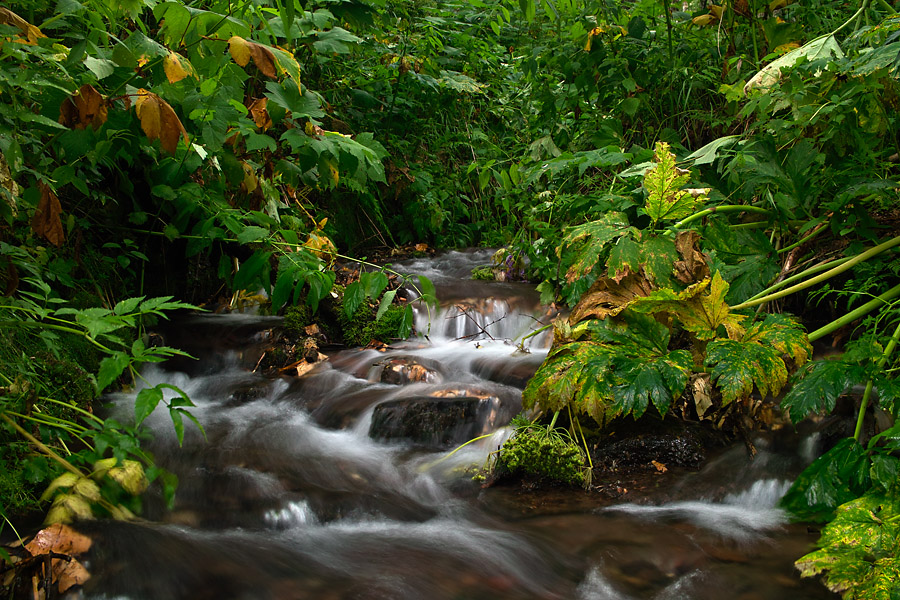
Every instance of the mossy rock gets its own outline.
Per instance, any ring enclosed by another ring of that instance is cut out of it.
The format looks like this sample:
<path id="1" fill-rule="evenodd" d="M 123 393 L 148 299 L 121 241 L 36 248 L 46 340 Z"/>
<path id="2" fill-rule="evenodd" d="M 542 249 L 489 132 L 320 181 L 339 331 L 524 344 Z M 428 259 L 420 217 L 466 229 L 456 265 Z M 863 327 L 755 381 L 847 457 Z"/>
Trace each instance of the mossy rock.
<path id="1" fill-rule="evenodd" d="M 545 426 L 531 425 L 518 428 L 513 436 L 501 448 L 498 459 L 498 468 L 510 474 L 524 474 L 538 477 L 551 481 L 574 486 L 584 486 L 586 469 L 584 454 L 576 443 L 567 436 Z"/>

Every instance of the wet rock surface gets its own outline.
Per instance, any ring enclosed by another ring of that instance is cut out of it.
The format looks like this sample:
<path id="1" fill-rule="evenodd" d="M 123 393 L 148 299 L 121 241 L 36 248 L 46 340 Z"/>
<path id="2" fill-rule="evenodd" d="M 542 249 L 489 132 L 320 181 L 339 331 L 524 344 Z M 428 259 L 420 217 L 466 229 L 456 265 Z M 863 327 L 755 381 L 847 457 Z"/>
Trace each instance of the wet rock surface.
<path id="1" fill-rule="evenodd" d="M 371 438 L 381 441 L 407 442 L 419 447 L 441 449 L 461 444 L 481 434 L 483 427 L 479 418 L 489 400 L 474 397 L 436 398 L 426 396 L 394 400 L 377 405 L 374 411 L 369 432 Z"/>

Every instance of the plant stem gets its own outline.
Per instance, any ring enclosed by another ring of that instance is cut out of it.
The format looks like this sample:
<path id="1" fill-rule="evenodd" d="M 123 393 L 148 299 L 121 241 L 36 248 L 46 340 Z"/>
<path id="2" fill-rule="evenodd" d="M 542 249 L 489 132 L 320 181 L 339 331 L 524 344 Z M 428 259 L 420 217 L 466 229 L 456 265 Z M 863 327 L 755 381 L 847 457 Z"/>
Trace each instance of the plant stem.
<path id="1" fill-rule="evenodd" d="M 770 215 L 774 213 L 769 209 L 750 205 L 725 205 L 702 210 L 676 223 L 669 228 L 673 230 L 680 228 L 692 222 L 714 213 L 719 212 L 749 212 Z"/>
<path id="2" fill-rule="evenodd" d="M 870 379 L 867 383 L 860 405 L 856 426 L 854 434 L 854 439 L 859 443 L 862 430 L 864 418 L 868 406 L 868 402 L 874 385 L 874 380 Z M 900 341 L 900 325 L 899 323 L 877 364 L 877 369 L 883 369 L 889 358 Z"/>
<path id="3" fill-rule="evenodd" d="M 0 413 L 0 419 L 4 420 L 10 425 L 25 439 L 31 443 L 47 456 L 59 464 L 68 471 L 81 477 L 84 477 L 80 470 L 66 460 L 61 457 L 51 449 L 24 429 L 16 422 L 4 413 Z"/>
<path id="4" fill-rule="evenodd" d="M 858 255 L 850 260 L 828 271 L 806 281 L 783 290 L 751 301 L 747 301 L 731 307 L 732 311 L 752 307 L 782 298 L 820 283 L 848 270 L 857 264 L 875 256 L 895 246 L 900 245 L 900 236 L 891 239 Z"/>
<path id="5" fill-rule="evenodd" d="M 838 319 L 809 334 L 808 338 L 810 342 L 815 341 L 843 326 L 881 306 L 885 305 L 891 300 L 900 294 L 900 285 L 897 285 L 886 292 Z"/>
<path id="6" fill-rule="evenodd" d="M 798 241 L 792 244 L 777 251 L 777 254 L 782 254 L 801 246 L 813 238 L 826 229 L 826 227 L 824 227 L 825 223 L 823 223 L 806 236 L 802 238 Z"/>
<path id="7" fill-rule="evenodd" d="M 789 284 L 799 281 L 807 277 L 838 266 L 852 260 L 853 257 L 845 257 L 816 265 L 774 284 L 748 299 L 748 302 L 761 298 L 778 290 Z"/>

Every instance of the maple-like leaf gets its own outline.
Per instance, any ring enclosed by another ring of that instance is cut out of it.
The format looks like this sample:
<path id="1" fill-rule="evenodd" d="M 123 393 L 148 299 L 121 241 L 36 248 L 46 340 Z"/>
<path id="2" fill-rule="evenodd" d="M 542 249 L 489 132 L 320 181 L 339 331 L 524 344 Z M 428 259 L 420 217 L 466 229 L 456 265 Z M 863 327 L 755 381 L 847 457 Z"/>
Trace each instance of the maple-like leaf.
<path id="1" fill-rule="evenodd" d="M 185 144 L 189 143 L 187 132 L 174 110 L 167 102 L 157 95 L 144 89 L 140 89 L 135 104 L 136 113 L 140 121 L 142 129 L 150 140 L 159 139 L 164 150 L 171 154 L 176 153 L 179 136 L 184 138 Z"/>
<path id="2" fill-rule="evenodd" d="M 258 69 L 265 75 L 271 78 L 276 78 L 275 56 L 272 50 L 266 46 L 243 38 L 239 36 L 232 36 L 228 41 L 229 52 L 236 63 L 241 66 L 245 66 L 250 62 L 251 58 Z"/>
<path id="3" fill-rule="evenodd" d="M 81 86 L 77 92 L 63 101 L 60 107 L 59 123 L 74 129 L 83 129 L 90 126 L 97 131 L 107 120 L 108 112 L 107 102 L 97 90 L 88 84 Z"/>
<path id="4" fill-rule="evenodd" d="M 607 368 L 611 354 L 610 350 L 604 345 L 594 342 L 575 342 L 560 347 L 550 353 L 548 357 L 528 383 L 523 393 L 523 407 L 527 409 L 539 405 L 543 410 L 554 411 L 561 410 L 569 406 L 587 413 L 602 426 L 612 420 L 618 413 L 613 404 L 611 371 Z"/>
<path id="5" fill-rule="evenodd" d="M 812 347 L 805 332 L 796 321 L 783 314 L 768 314 L 763 321 L 757 322 L 748 328 L 743 338 L 743 342 L 757 342 L 763 345 L 771 346 L 783 354 L 789 356 L 797 367 L 806 363 L 812 353 Z"/>
<path id="6" fill-rule="evenodd" d="M 574 250 L 574 256 L 566 274 L 566 280 L 571 283 L 589 274 L 600 261 L 609 242 L 622 235 L 630 229 L 627 219 L 623 213 L 615 212 L 604 213 L 601 218 L 572 228 L 567 233 L 557 251 L 558 256 L 563 257 L 564 250 Z"/>
<path id="7" fill-rule="evenodd" d="M 781 407 L 789 411 L 790 419 L 795 423 L 813 414 L 830 412 L 835 408 L 837 399 L 850 387 L 865 380 L 866 376 L 865 370 L 860 365 L 842 360 L 821 360 L 810 363 L 795 375 L 793 384 L 781 402 Z"/>
<path id="8" fill-rule="evenodd" d="M 667 142 L 657 142 L 655 149 L 655 159 L 657 164 L 646 173 L 643 185 L 648 194 L 644 209 L 655 225 L 660 220 L 676 220 L 689 216 L 703 196 L 696 198 L 686 190 L 681 189 L 690 179 L 689 174 L 677 168 L 674 155 L 670 150 Z"/>
<path id="9" fill-rule="evenodd" d="M 40 182 L 39 187 L 41 195 L 37 208 L 31 222 L 32 229 L 38 235 L 43 237 L 53 245 L 59 247 L 65 242 L 65 235 L 61 220 L 61 205 L 57 196 L 47 184 Z"/>
<path id="10" fill-rule="evenodd" d="M 740 339 L 745 332 L 739 323 L 746 317 L 731 312 L 724 300 L 728 290 L 728 283 L 716 272 L 711 279 L 706 279 L 678 292 L 668 289 L 657 290 L 645 298 L 637 299 L 632 306 L 635 311 L 647 313 L 666 312 L 677 318 L 683 328 L 692 333 L 700 340 L 711 340 L 715 338 L 719 327 L 724 326 L 729 339 Z M 707 294 L 702 293 L 708 290 Z"/>
<path id="11" fill-rule="evenodd" d="M 169 52 L 164 59 L 164 71 L 170 83 L 175 83 L 189 76 L 196 76 L 193 68 L 189 61 L 184 57 L 175 52 Z"/>
<path id="12" fill-rule="evenodd" d="M 900 511 L 897 495 L 871 491 L 861 497 L 841 505 L 837 508 L 834 520 L 824 527 L 819 541 L 820 549 L 800 558 L 796 564 L 803 577 L 810 577 L 824 573 L 824 583 L 831 590 L 850 600 L 894 600 L 900 596 Z"/>
<path id="13" fill-rule="evenodd" d="M 722 394 L 722 400 L 725 405 L 737 400 L 741 400 L 749 397 L 755 385 L 763 396 L 770 394 L 776 395 L 786 383 L 788 376 L 787 368 L 776 349 L 755 343 L 744 344 L 734 340 L 721 339 L 710 342 L 707 348 L 706 364 L 712 368 L 711 375 Z"/>
<path id="14" fill-rule="evenodd" d="M 612 362 L 616 378 L 622 381 L 614 390 L 615 406 L 624 413 L 630 413 L 637 419 L 642 416 L 651 402 L 657 409 L 660 415 L 665 415 L 675 400 L 681 396 L 689 380 L 694 360 L 688 350 L 675 350 L 659 354 L 644 354 L 633 356 L 617 355 Z"/>

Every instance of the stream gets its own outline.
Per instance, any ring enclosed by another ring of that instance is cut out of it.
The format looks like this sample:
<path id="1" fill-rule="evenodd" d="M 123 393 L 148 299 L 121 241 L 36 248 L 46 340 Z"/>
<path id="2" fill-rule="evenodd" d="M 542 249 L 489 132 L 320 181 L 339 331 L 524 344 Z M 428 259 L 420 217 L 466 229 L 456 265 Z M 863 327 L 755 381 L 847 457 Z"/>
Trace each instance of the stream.
<path id="1" fill-rule="evenodd" d="M 417 329 L 429 336 L 379 350 L 349 349 L 335 353 L 302 378 L 265 378 L 252 371 L 278 318 L 243 315 L 204 315 L 182 320 L 162 333 L 168 343 L 182 347 L 200 360 L 150 367 L 143 372 L 150 384 L 169 382 L 186 391 L 197 406 L 192 412 L 205 427 L 206 439 L 187 421 L 183 448 L 179 448 L 169 416 L 160 409 L 145 422 L 155 437 L 148 445 L 158 463 L 180 478 L 174 509 L 148 501 L 144 523 L 95 522 L 78 525 L 96 540 L 86 563 L 92 575 L 81 593 L 87 598 L 124 599 L 576 599 L 580 600 L 675 599 L 834 599 L 819 582 L 800 579 L 792 562 L 810 549 L 817 536 L 790 522 L 776 504 L 794 476 L 812 457 L 813 439 L 787 441 L 760 438 L 752 461 L 743 444 L 718 452 L 699 470 L 649 474 L 647 487 L 613 500 L 588 491 L 501 485 L 482 488 L 467 469 L 483 465 L 511 431 L 504 425 L 521 410 L 521 389 L 546 355 L 547 336 L 533 336 L 524 351 L 514 343 L 551 318 L 529 284 L 469 281 L 470 268 L 489 263 L 489 251 L 449 253 L 401 264 L 400 270 L 427 275 L 435 283 L 441 307 L 437 315 L 417 314 Z M 127 421 L 133 410 L 133 395 L 113 397 L 112 415 Z M 401 384 L 411 364 L 420 371 L 416 382 Z M 450 455 L 455 445 L 480 435 L 488 436 Z"/>

